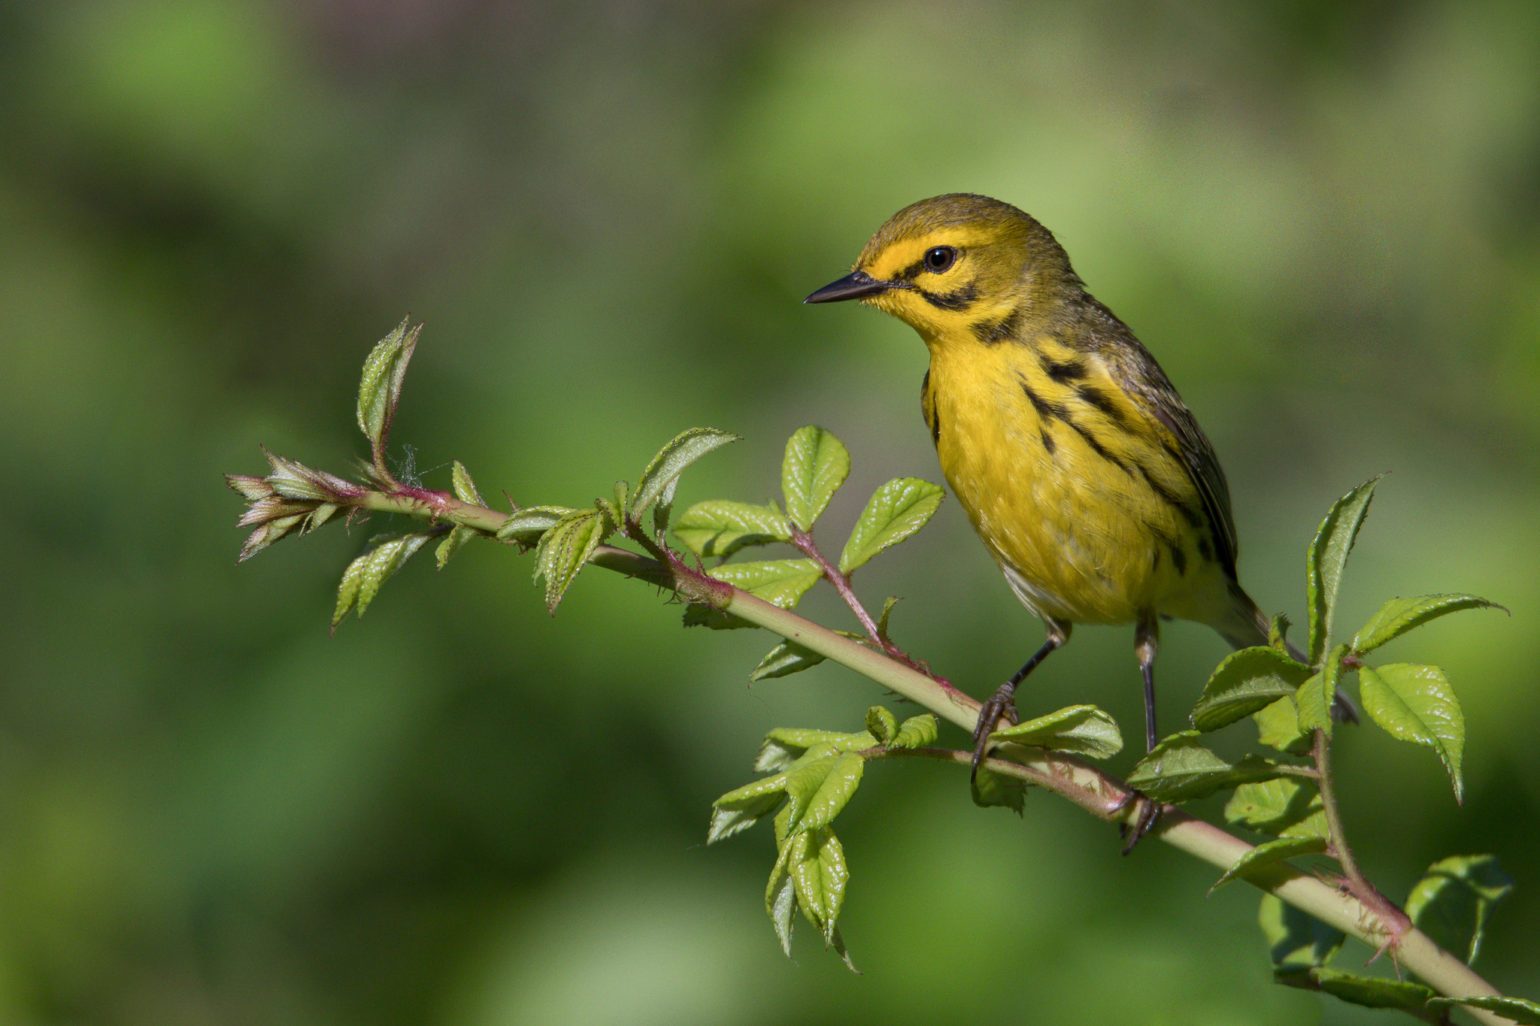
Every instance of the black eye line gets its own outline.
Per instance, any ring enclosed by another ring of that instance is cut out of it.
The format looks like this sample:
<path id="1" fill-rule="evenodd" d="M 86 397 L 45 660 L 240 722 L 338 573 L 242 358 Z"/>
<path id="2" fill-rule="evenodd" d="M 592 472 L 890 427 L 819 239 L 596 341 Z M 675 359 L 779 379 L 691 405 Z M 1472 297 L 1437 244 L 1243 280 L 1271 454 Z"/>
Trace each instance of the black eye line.
<path id="1" fill-rule="evenodd" d="M 956 260 L 961 256 L 962 252 L 958 247 L 950 246 L 935 246 L 929 248 L 921 258 L 893 275 L 890 280 L 896 283 L 911 281 L 921 273 L 944 273 L 956 265 Z M 928 267 L 926 257 L 934 249 L 947 249 L 952 251 L 953 255 L 952 263 L 942 271 L 935 271 Z"/>

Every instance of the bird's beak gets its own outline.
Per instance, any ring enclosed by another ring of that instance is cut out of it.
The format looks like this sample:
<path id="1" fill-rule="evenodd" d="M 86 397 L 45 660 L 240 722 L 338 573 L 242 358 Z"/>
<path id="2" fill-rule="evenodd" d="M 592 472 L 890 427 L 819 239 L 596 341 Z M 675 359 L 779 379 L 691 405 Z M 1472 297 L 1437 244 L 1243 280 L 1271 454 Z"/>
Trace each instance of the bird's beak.
<path id="1" fill-rule="evenodd" d="M 892 283 L 875 279 L 863 271 L 857 270 L 815 291 L 806 297 L 803 302 L 810 304 L 842 301 L 861 298 L 885 291 L 892 287 Z"/>

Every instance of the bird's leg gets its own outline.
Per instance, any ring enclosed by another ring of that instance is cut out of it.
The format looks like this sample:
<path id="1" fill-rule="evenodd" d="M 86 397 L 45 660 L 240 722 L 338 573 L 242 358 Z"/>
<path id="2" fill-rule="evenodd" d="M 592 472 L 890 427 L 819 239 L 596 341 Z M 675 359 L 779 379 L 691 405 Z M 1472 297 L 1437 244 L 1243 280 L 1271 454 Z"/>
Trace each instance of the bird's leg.
<path id="1" fill-rule="evenodd" d="M 1042 645 L 981 707 L 973 734 L 974 746 L 971 768 L 971 777 L 976 777 L 979 766 L 987 751 L 989 738 L 1002 718 L 1015 723 L 1014 690 L 1049 654 L 1066 643 L 1070 633 L 1070 625 L 1051 623 L 1047 624 L 1048 636 Z"/>
<path id="2" fill-rule="evenodd" d="M 1158 740 L 1156 716 L 1154 676 L 1154 664 L 1158 643 L 1158 620 L 1152 613 L 1141 618 L 1136 627 L 1135 648 L 1143 679 L 1147 751 L 1153 750 Z M 1155 826 L 1160 814 L 1161 804 L 1130 791 L 1129 800 L 1141 802 L 1138 814 L 1133 824 L 1121 827 L 1125 841 L 1123 851 L 1126 855 Z"/>

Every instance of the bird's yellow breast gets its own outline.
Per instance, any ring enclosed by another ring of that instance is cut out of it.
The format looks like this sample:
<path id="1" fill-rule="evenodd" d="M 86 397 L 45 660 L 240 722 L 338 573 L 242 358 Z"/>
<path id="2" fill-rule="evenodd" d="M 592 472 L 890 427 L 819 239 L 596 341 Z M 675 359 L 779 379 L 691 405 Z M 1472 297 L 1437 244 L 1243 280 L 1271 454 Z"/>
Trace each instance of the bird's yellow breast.
<path id="1" fill-rule="evenodd" d="M 982 345 L 972 338 L 955 345 L 930 340 L 931 361 L 923 401 L 944 476 L 1023 603 L 1046 620 L 1122 624 L 1156 612 L 1201 620 L 1226 591 L 1201 501 L 1164 429 L 1129 401 L 1097 356 L 1045 336 Z"/>

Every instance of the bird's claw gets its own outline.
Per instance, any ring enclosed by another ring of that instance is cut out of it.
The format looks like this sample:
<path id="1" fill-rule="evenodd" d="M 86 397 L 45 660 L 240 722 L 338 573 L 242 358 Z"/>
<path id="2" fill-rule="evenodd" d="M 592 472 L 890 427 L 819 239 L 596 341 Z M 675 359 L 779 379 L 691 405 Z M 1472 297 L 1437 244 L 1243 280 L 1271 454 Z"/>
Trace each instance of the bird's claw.
<path id="1" fill-rule="evenodd" d="M 1007 685 L 997 690 L 981 707 L 973 734 L 974 747 L 971 762 L 970 780 L 976 779 L 978 770 L 987 753 L 990 735 L 994 732 L 1002 719 L 1013 725 L 1019 721 L 1013 698 L 1014 687 Z"/>
<path id="2" fill-rule="evenodd" d="M 1119 834 L 1123 839 L 1122 854 L 1127 855 L 1155 828 L 1161 818 L 1162 804 L 1136 791 L 1130 790 L 1113 810 L 1117 812 L 1127 808 L 1131 804 L 1138 803 L 1138 812 L 1132 821 L 1125 820 L 1119 823 Z"/>

